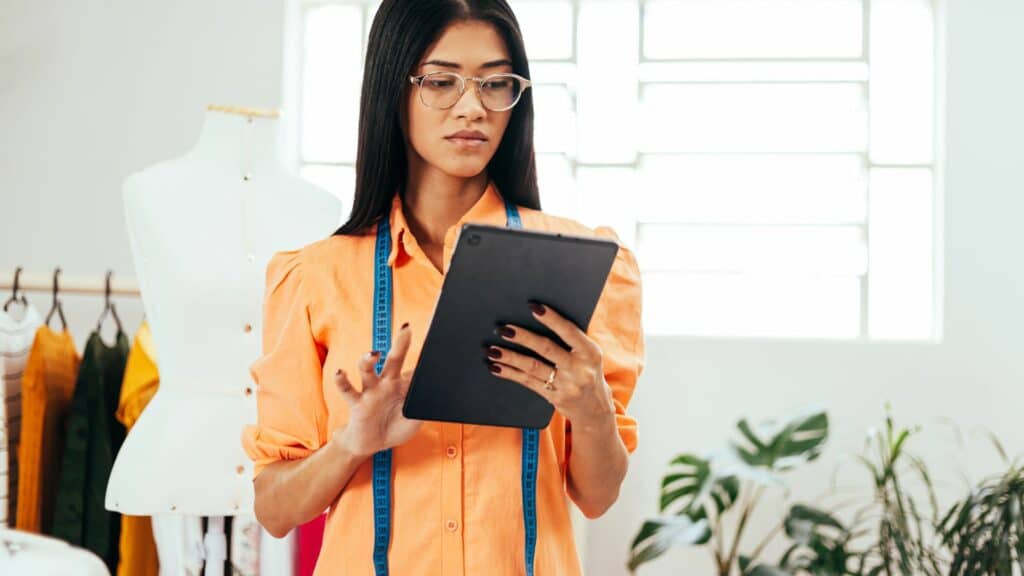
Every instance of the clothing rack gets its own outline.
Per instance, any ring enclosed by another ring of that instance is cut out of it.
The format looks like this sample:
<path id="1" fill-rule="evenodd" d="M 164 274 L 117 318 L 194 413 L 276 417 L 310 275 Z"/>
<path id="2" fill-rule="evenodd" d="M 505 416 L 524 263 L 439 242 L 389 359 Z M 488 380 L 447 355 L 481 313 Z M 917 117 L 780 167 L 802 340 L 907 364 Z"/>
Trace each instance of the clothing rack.
<path id="1" fill-rule="evenodd" d="M 39 292 L 52 294 L 54 288 L 55 272 L 45 273 L 25 272 L 19 267 L 20 272 L 0 271 L 0 301 L 6 298 L 5 292 L 9 297 L 10 291 L 13 287 L 16 276 L 18 281 L 18 292 Z M 59 294 L 79 294 L 102 295 L 107 294 L 107 277 L 103 275 L 64 275 L 61 271 L 57 278 Z M 134 276 L 117 275 L 110 273 L 109 295 L 132 296 L 141 296 L 137 281 Z"/>

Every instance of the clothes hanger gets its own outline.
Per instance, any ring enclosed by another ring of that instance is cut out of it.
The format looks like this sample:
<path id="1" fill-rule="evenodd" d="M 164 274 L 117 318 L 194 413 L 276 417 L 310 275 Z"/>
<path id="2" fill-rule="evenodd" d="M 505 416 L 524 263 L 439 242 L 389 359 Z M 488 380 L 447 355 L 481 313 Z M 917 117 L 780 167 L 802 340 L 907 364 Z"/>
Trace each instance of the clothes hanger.
<path id="1" fill-rule="evenodd" d="M 113 270 L 108 270 L 106 277 L 105 296 L 105 306 L 97 324 L 96 332 L 101 331 L 102 326 L 108 312 L 109 311 L 114 318 L 118 333 L 122 333 L 122 325 L 113 302 L 110 297 L 111 293 L 111 277 L 113 273 Z"/>
<path id="2" fill-rule="evenodd" d="M 54 311 L 57 311 L 61 322 L 62 328 L 65 332 L 67 329 L 67 325 L 64 313 L 63 314 L 62 304 L 58 298 L 59 289 L 58 284 L 58 277 L 61 271 L 61 267 L 57 267 L 54 272 L 53 281 L 53 301 L 52 306 L 46 317 L 45 322 L 46 326 L 49 327 L 51 317 L 53 316 Z"/>
<path id="3" fill-rule="evenodd" d="M 20 275 L 23 269 L 20 265 L 16 269 L 13 282 L 13 288 L 12 295 L 5 303 L 2 311 L 7 312 L 11 303 L 15 303 L 20 302 L 26 310 L 28 306 L 27 298 L 26 300 L 24 293 L 21 294 L 20 301 L 18 297 Z"/>

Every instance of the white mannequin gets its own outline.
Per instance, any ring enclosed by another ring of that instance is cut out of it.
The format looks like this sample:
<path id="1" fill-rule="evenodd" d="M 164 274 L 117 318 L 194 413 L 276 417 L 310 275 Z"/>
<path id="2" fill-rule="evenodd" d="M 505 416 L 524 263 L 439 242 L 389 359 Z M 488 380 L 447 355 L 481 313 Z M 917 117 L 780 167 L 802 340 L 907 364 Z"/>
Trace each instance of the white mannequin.
<path id="1" fill-rule="evenodd" d="M 266 264 L 275 251 L 298 248 L 331 234 L 340 225 L 341 203 L 337 198 L 290 173 L 281 163 L 278 112 L 210 106 L 196 145 L 184 156 L 151 166 L 125 179 L 123 193 L 128 235 L 145 311 L 159 358 L 160 387 L 124 441 L 113 467 L 106 495 L 106 508 L 126 514 L 154 516 L 168 514 L 223 516 L 253 513 L 252 465 L 241 447 L 241 429 L 256 420 L 256 396 L 248 368 L 261 354 L 262 306 Z"/>

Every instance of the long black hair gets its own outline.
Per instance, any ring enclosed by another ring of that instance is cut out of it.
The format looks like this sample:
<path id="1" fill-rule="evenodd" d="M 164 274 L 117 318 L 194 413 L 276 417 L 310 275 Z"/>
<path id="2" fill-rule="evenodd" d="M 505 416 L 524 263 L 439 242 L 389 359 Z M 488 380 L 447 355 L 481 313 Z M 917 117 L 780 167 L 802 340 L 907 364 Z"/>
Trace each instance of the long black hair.
<path id="1" fill-rule="evenodd" d="M 335 235 L 359 235 L 388 212 L 395 193 L 405 188 L 408 179 L 406 148 L 400 122 L 406 90 L 414 88 L 408 78 L 429 46 L 433 44 L 452 23 L 474 20 L 491 23 L 503 38 L 516 73 L 529 78 L 528 62 L 518 22 L 506 0 L 384 0 L 375 15 L 369 35 L 362 85 L 359 117 L 354 202 L 348 221 L 335 231 Z M 533 102 L 530 90 L 526 90 L 514 108 L 499 146 L 486 169 L 503 197 L 519 206 L 540 209 L 533 141 Z"/>

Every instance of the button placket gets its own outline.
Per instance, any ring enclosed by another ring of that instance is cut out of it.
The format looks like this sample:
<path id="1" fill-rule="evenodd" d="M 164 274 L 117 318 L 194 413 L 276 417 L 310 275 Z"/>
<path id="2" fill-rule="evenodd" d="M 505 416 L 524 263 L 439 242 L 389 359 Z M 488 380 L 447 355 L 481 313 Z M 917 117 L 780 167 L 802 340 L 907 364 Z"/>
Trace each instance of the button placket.
<path id="1" fill-rule="evenodd" d="M 463 533 L 460 529 L 460 523 L 463 518 L 462 486 L 463 480 L 463 459 L 461 458 L 463 425 L 454 423 L 442 423 L 442 439 L 444 449 L 444 457 L 441 462 L 441 519 L 445 536 L 442 540 L 442 572 L 460 574 L 464 572 L 464 550 Z"/>

